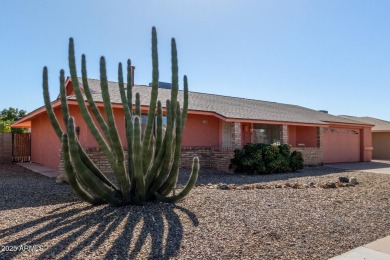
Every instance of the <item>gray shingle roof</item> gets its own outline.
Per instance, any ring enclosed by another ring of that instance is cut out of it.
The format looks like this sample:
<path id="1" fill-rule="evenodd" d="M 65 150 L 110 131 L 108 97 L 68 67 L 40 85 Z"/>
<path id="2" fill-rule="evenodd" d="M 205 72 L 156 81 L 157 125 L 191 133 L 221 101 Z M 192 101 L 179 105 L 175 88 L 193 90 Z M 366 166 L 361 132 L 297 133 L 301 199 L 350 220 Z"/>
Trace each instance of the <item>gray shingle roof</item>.
<path id="1" fill-rule="evenodd" d="M 226 118 L 272 121 L 278 121 L 295 123 L 316 124 L 325 124 L 329 122 L 352 124 L 362 124 L 362 123 L 352 119 L 340 117 L 310 109 L 295 105 L 284 104 L 273 102 L 263 101 L 210 94 L 193 92 L 189 92 L 189 109 L 192 110 L 214 112 Z M 141 97 L 141 105 L 149 106 L 151 88 L 147 86 L 137 85 L 133 87 L 133 93 L 139 92 Z M 95 101 L 100 103 L 102 100 L 100 86 L 100 80 L 89 79 L 88 83 Z M 121 103 L 119 88 L 117 82 L 109 82 L 109 92 L 112 103 Z M 158 98 L 165 106 L 165 100 L 170 98 L 170 90 L 159 88 Z M 179 91 L 178 96 L 179 101 L 183 101 L 183 91 Z M 69 97 L 69 99 L 75 99 L 74 95 Z"/>
<path id="2" fill-rule="evenodd" d="M 345 118 L 346 118 L 362 122 L 366 124 L 374 125 L 374 127 L 372 129 L 373 132 L 378 131 L 389 131 L 390 133 L 390 122 L 388 121 L 383 120 L 371 117 L 358 117 L 343 115 L 339 116 Z"/>

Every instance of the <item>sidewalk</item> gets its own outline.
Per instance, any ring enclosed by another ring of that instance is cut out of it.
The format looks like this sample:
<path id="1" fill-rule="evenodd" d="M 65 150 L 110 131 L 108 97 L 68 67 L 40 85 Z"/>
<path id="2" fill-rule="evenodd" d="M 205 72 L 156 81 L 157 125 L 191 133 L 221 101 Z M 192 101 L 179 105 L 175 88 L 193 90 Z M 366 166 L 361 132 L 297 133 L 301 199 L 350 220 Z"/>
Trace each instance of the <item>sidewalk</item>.
<path id="1" fill-rule="evenodd" d="M 19 163 L 17 164 L 32 171 L 46 176 L 51 178 L 55 178 L 61 174 L 57 171 L 47 167 L 35 163 L 31 163 L 28 162 L 24 163 Z"/>
<path id="2" fill-rule="evenodd" d="M 389 260 L 390 258 L 390 236 L 387 236 L 387 237 L 380 239 L 368 244 L 354 249 L 348 252 L 338 256 L 328 259 L 331 260 Z"/>

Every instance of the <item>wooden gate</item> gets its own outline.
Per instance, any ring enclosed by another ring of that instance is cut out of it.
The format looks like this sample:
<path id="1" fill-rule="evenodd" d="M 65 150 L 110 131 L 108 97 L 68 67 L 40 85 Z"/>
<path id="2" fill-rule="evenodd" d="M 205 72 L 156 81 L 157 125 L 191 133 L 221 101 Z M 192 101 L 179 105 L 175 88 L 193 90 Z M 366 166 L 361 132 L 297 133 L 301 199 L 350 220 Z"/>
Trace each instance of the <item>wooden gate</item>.
<path id="1" fill-rule="evenodd" d="M 30 162 L 31 158 L 31 133 L 13 133 L 12 136 L 12 161 L 15 162 Z"/>

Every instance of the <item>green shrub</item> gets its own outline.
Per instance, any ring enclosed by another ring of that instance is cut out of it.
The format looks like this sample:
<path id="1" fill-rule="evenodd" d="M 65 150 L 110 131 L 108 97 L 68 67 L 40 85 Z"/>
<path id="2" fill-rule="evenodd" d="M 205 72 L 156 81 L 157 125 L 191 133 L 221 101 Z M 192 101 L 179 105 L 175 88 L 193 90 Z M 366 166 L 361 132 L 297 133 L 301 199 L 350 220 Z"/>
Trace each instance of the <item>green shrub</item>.
<path id="1" fill-rule="evenodd" d="M 229 170 L 231 166 L 234 172 L 240 173 L 244 173 L 253 174 L 263 172 L 265 171 L 265 165 L 262 159 L 262 150 L 260 144 L 247 144 L 241 149 L 234 149 L 234 156 L 231 160 L 231 164 L 229 166 Z"/>
<path id="2" fill-rule="evenodd" d="M 234 156 L 231 160 L 228 168 L 236 173 L 255 174 L 280 173 L 295 171 L 303 168 L 303 157 L 301 152 L 295 151 L 291 153 L 290 146 L 286 144 L 280 145 L 256 144 L 247 144 L 241 149 L 234 149 Z"/>
<path id="3" fill-rule="evenodd" d="M 290 156 L 290 167 L 292 171 L 295 171 L 303 168 L 304 162 L 304 160 L 301 152 L 293 151 Z"/>

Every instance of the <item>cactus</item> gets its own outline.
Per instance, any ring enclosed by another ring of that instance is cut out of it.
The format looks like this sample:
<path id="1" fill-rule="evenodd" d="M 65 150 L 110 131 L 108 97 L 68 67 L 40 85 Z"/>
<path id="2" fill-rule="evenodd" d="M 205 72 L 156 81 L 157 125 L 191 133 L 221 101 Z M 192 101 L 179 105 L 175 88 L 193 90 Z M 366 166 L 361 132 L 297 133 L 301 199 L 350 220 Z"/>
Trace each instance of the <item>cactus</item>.
<path id="1" fill-rule="evenodd" d="M 127 90 L 124 83 L 122 64 L 118 65 L 118 84 L 125 117 L 125 127 L 127 142 L 127 167 L 125 163 L 124 150 L 116 126 L 109 93 L 105 60 L 103 56 L 100 60 L 100 77 L 101 89 L 104 107 L 104 116 L 99 110 L 93 99 L 88 85 L 85 55 L 82 55 L 82 78 L 84 93 L 92 112 L 93 118 L 89 111 L 80 88 L 76 68 L 73 38 L 69 39 L 69 67 L 76 98 L 84 121 L 113 169 L 117 183 L 117 186 L 103 174 L 88 156 L 80 144 L 75 133 L 75 120 L 69 114 L 65 88 L 64 70 L 60 71 L 60 95 L 62 114 L 65 129 L 62 129 L 50 103 L 50 97 L 48 89 L 48 70 L 44 66 L 43 75 L 43 93 L 46 109 L 51 123 L 58 137 L 62 143 L 64 166 L 70 186 L 80 198 L 89 203 L 95 205 L 106 203 L 116 206 L 132 204 L 142 204 L 148 201 L 155 200 L 174 203 L 184 198 L 195 185 L 199 170 L 199 161 L 196 156 L 193 160 L 191 175 L 185 187 L 176 195 L 174 191 L 178 177 L 182 135 L 188 110 L 188 88 L 187 77 L 184 75 L 184 97 L 182 110 L 177 99 L 178 91 L 178 68 L 176 42 L 172 38 L 172 82 L 171 99 L 166 101 L 167 128 L 164 135 L 162 129 L 163 107 L 158 99 L 158 80 L 159 76 L 158 65 L 157 38 L 156 28 L 152 27 L 152 84 L 148 118 L 145 131 L 141 131 L 141 118 L 140 95 L 136 92 L 135 99 L 135 107 L 133 107 L 132 81 L 132 71 L 131 60 L 127 61 Z M 157 117 L 156 131 L 152 131 L 155 117 Z M 95 117 L 98 126 L 93 122 Z M 168 195 L 173 192 L 172 196 Z"/>

